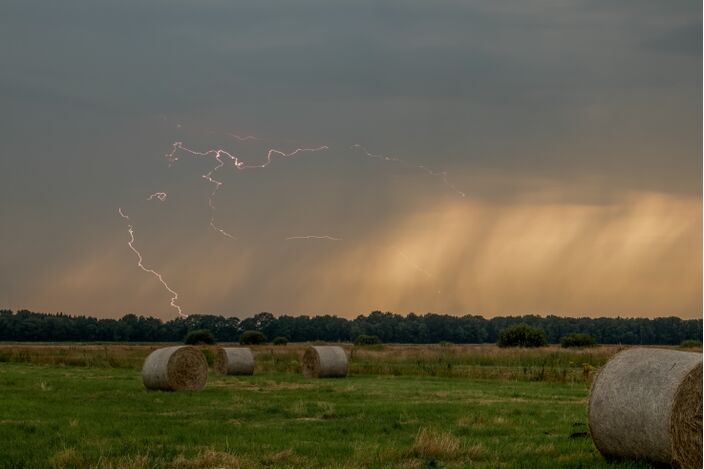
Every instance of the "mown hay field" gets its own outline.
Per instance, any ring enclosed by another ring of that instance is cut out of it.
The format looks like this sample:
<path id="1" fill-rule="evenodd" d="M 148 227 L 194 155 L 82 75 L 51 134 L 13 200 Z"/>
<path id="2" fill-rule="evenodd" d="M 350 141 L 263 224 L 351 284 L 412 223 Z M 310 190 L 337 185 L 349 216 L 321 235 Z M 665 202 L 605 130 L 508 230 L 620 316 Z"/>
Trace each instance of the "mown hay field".
<path id="1" fill-rule="evenodd" d="M 644 463 L 604 461 L 587 435 L 586 399 L 593 372 L 618 350 L 618 346 L 566 351 L 553 346 L 538 350 L 502 349 L 487 345 L 391 345 L 362 348 L 343 345 L 350 355 L 349 377 L 340 379 L 305 379 L 300 372 L 300 357 L 308 344 L 253 347 L 257 362 L 254 376 L 224 376 L 211 371 L 206 388 L 199 392 L 157 392 L 144 389 L 139 371 L 145 356 L 160 345 L 2 344 L 0 352 L 0 467 L 163 467 L 186 468 L 227 467 L 489 467 L 642 468 Z M 212 362 L 214 350 L 204 349 Z"/>

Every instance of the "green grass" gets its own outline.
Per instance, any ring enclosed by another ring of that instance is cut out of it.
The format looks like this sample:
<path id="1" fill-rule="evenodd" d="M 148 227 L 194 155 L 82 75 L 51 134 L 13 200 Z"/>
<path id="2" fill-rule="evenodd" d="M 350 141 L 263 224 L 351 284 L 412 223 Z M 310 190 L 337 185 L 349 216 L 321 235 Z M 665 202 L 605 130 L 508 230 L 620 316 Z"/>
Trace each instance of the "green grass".
<path id="1" fill-rule="evenodd" d="M 139 373 L 131 368 L 88 367 L 0 362 L 0 467 L 419 467 L 536 468 L 637 468 L 650 466 L 633 463 L 606 463 L 585 435 L 588 383 L 400 375 L 353 375 L 343 380 L 308 380 L 296 373 L 265 371 L 251 377 L 224 377 L 211 374 L 203 392 L 151 392 L 144 390 Z"/>

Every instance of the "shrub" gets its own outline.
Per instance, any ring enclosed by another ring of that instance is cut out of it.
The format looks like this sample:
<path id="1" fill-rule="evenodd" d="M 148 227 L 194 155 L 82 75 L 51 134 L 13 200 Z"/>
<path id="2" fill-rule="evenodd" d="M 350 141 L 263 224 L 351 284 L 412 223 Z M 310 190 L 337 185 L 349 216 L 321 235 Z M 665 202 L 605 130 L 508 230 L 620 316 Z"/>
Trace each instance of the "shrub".
<path id="1" fill-rule="evenodd" d="M 373 345 L 377 345 L 382 343 L 379 337 L 375 335 L 359 335 L 355 340 L 354 344 L 358 346 Z"/>
<path id="2" fill-rule="evenodd" d="M 499 334 L 498 346 L 503 347 L 514 347 L 518 346 L 523 347 L 541 347 L 547 345 L 547 340 L 545 332 L 540 328 L 529 326 L 525 324 L 518 324 L 503 329 Z"/>
<path id="3" fill-rule="evenodd" d="M 680 347 L 687 348 L 698 348 L 702 347 L 702 343 L 701 341 L 693 340 L 686 340 L 682 342 L 681 341 Z"/>
<path id="4" fill-rule="evenodd" d="M 562 347 L 566 348 L 573 347 L 590 347 L 598 345 L 597 344 L 596 340 L 592 335 L 584 333 L 572 333 L 562 337 L 560 341 Z"/>
<path id="5" fill-rule="evenodd" d="M 214 344 L 215 340 L 213 334 L 207 329 L 199 329 L 190 331 L 185 338 L 184 343 L 188 345 L 205 344 Z"/>
<path id="6" fill-rule="evenodd" d="M 210 367 L 214 366 L 215 360 L 215 355 L 213 351 L 208 348 L 202 346 L 201 351 L 202 353 L 205 358 L 208 365 Z"/>
<path id="7" fill-rule="evenodd" d="M 241 334 L 239 342 L 243 345 L 253 345 L 264 344 L 268 341 L 266 337 L 262 332 L 251 330 L 247 330 L 249 331 L 245 331 Z"/>
<path id="8" fill-rule="evenodd" d="M 288 341 L 287 337 L 279 336 L 277 337 L 275 337 L 272 341 L 273 345 L 287 345 Z"/>

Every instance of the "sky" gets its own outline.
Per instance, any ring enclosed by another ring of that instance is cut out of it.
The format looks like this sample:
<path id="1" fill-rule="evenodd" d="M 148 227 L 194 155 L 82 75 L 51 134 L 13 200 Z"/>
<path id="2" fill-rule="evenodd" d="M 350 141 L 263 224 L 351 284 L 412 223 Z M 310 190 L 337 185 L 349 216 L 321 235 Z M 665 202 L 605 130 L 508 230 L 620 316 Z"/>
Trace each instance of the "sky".
<path id="1" fill-rule="evenodd" d="M 536 314 L 702 318 L 702 7 L 699 2 L 666 0 L 362 1 L 123 1 L 119 2 L 7 0 L 0 7 L 0 307 L 110 317 L 133 313 L 171 319 L 181 312 L 247 316 L 264 310 L 277 314 L 331 314 L 352 317 L 372 311 L 497 315 Z M 149 195 L 164 191 L 164 201 Z"/>

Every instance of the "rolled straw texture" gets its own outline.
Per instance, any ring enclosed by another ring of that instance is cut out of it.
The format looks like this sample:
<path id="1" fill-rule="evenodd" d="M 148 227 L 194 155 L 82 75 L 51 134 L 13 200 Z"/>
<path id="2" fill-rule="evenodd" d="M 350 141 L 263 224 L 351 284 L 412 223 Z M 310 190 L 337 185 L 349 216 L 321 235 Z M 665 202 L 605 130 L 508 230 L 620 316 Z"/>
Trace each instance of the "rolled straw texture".
<path id="1" fill-rule="evenodd" d="M 302 363 L 304 377 L 313 378 L 342 377 L 347 376 L 348 368 L 348 362 L 346 354 L 343 348 L 338 346 L 311 346 L 304 352 Z"/>
<path id="2" fill-rule="evenodd" d="M 598 374 L 592 385 L 588 407 L 590 433 L 597 448 L 606 458 L 629 459 L 641 459 L 656 463 L 663 463 L 686 469 L 702 467 L 702 354 L 651 348 L 633 348 L 616 354 Z"/>
<path id="3" fill-rule="evenodd" d="M 208 368 L 207 362 L 201 351 L 191 346 L 175 346 L 155 350 L 145 360 L 142 371 L 143 383 L 147 389 L 172 391 L 187 390 L 201 390 L 205 385 L 207 380 Z"/>
<path id="4" fill-rule="evenodd" d="M 229 375 L 252 375 L 254 371 L 255 363 L 254 357 L 251 350 L 245 347 L 239 347 L 235 348 L 221 348 L 217 351 L 215 364 L 218 372 Z"/>

